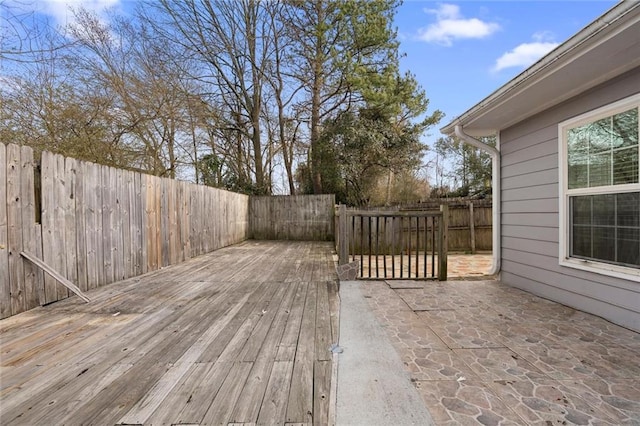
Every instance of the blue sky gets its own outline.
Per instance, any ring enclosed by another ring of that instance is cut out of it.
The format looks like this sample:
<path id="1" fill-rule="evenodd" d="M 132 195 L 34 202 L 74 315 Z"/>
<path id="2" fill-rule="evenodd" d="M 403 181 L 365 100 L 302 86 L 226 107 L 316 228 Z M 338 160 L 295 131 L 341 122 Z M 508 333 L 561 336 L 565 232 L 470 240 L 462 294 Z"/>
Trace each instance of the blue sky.
<path id="1" fill-rule="evenodd" d="M 440 136 L 438 128 L 464 112 L 510 80 L 547 53 L 558 44 L 565 41 L 615 5 L 615 1 L 481 1 L 443 2 L 419 0 L 406 0 L 397 13 L 396 21 L 402 50 L 406 55 L 402 60 L 402 69 L 411 71 L 425 90 L 430 101 L 430 110 L 439 109 L 447 115 L 438 127 L 429 131 L 425 138 L 428 143 Z"/>
<path id="2" fill-rule="evenodd" d="M 445 124 L 468 109 L 518 74 L 558 44 L 566 40 L 612 7 L 616 2 L 611 0 L 573 1 L 453 1 L 405 0 L 398 11 L 395 22 L 404 55 L 401 61 L 402 69 L 411 71 L 425 90 L 430 101 L 430 111 L 438 109 L 446 113 L 443 121 L 424 136 L 424 141 L 430 143 L 440 136 L 438 128 Z M 122 11 L 131 10 L 137 0 L 16 0 L 17 4 L 30 4 L 51 17 L 59 24 L 64 24 L 71 16 L 67 7 L 81 5 L 99 13 L 109 6 Z"/>

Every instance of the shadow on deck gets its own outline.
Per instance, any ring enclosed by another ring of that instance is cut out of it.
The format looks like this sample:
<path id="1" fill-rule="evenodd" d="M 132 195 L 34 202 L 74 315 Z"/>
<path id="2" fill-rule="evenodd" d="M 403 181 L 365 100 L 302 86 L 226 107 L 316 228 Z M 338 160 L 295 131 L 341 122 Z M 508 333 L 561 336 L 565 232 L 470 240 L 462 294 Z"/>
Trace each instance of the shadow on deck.
<path id="1" fill-rule="evenodd" d="M 86 304 L 75 297 L 11 317 L 0 322 L 1 363 L 0 398 L 0 424 L 16 424 L 280 424 L 291 423 L 328 424 L 330 415 L 332 359 L 329 346 L 338 339 L 338 294 L 331 243 L 246 241 L 162 270 L 97 289 L 88 293 L 93 302 Z"/>

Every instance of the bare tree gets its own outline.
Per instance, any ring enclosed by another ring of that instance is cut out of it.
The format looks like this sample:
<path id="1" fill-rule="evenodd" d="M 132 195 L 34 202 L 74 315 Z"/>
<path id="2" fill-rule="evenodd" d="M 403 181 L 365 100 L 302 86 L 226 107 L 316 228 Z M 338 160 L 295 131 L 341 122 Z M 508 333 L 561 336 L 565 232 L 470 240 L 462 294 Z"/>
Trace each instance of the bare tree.
<path id="1" fill-rule="evenodd" d="M 263 151 L 262 125 L 263 93 L 268 56 L 272 49 L 271 25 L 265 9 L 258 0 L 225 1 L 205 0 L 188 0 L 180 2 L 161 0 L 159 7 L 166 20 L 157 29 L 167 38 L 181 47 L 186 53 L 200 62 L 199 75 L 194 75 L 200 82 L 209 86 L 211 95 L 224 106 L 225 113 L 222 117 L 228 120 L 227 126 L 236 132 L 236 152 L 238 188 L 248 190 L 252 176 L 255 180 L 254 192 L 262 193 L 266 192 Z M 249 142 L 249 150 L 245 149 L 245 142 Z"/>
<path id="2" fill-rule="evenodd" d="M 161 38 L 157 38 L 143 20 L 134 21 L 117 16 L 112 17 L 111 24 L 107 25 L 91 12 L 81 9 L 76 12 L 76 21 L 70 29 L 70 33 L 77 41 L 72 51 L 74 68 L 81 74 L 85 87 L 90 87 L 95 91 L 104 91 L 113 95 L 112 109 L 118 111 L 113 122 L 118 128 L 117 132 L 131 150 L 138 153 L 132 165 L 157 175 L 175 178 L 181 164 L 189 164 L 190 153 L 193 146 L 191 135 L 197 130 L 190 118 L 193 107 L 181 77 L 182 71 L 180 62 L 175 62 L 171 45 Z"/>
<path id="3" fill-rule="evenodd" d="M 286 9 L 291 6 L 283 2 L 271 2 L 265 4 L 271 27 L 271 36 L 273 37 L 272 50 L 268 64 L 266 79 L 273 94 L 272 102 L 276 107 L 277 131 L 272 137 L 277 139 L 278 151 L 273 153 L 281 156 L 287 180 L 289 193 L 294 195 L 296 191 L 294 169 L 297 129 L 301 123 L 296 112 L 296 104 L 300 98 L 299 94 L 303 90 L 304 86 L 296 76 L 295 64 L 299 61 L 295 51 L 296 45 L 296 40 L 286 19 L 289 14 Z"/>
<path id="4" fill-rule="evenodd" d="M 37 17 L 33 11 L 35 0 L 17 2 L 2 0 L 0 4 L 0 64 L 11 63 L 31 63 L 43 60 L 43 56 L 65 49 L 71 41 L 60 37 L 55 44 L 41 42 L 49 38 L 58 31 L 48 20 Z"/>
<path id="5" fill-rule="evenodd" d="M 83 9 L 75 10 L 73 25 L 58 32 L 49 27 L 52 37 L 47 41 L 43 32 L 29 26 L 28 16 L 14 12 L 9 18 L 11 29 L 2 33 L 1 59 L 16 46 L 29 52 L 29 60 L 10 62 L 26 67 L 28 72 L 8 73 L 3 69 L 1 135 L 82 158 L 146 171 L 162 176 L 188 178 L 242 192 L 268 194 L 286 177 L 285 188 L 293 195 L 299 186 L 316 193 L 336 190 L 335 182 L 345 170 L 357 170 L 357 164 L 336 168 L 336 158 L 355 159 L 327 134 L 329 123 L 348 113 L 357 118 L 360 110 L 367 109 L 367 121 L 392 121 L 395 133 L 402 133 L 416 108 L 408 106 L 407 112 L 392 110 L 419 89 L 397 75 L 397 43 L 391 24 L 397 0 L 158 0 L 149 0 L 132 16 L 98 16 Z"/>
<path id="6" fill-rule="evenodd" d="M 5 61 L 0 107 L 2 120 L 0 126 L 0 134 L 3 140 L 31 146 L 38 152 L 44 150 L 71 155 L 81 159 L 115 165 L 126 165 L 120 159 L 127 157 L 120 140 L 111 133 L 113 112 L 110 108 L 112 97 L 107 92 L 86 90 L 77 79 L 73 69 L 68 67 L 65 55 L 71 44 L 50 26 L 45 30 L 29 33 L 38 38 L 28 41 L 34 50 L 23 52 L 25 60 L 12 58 Z"/>

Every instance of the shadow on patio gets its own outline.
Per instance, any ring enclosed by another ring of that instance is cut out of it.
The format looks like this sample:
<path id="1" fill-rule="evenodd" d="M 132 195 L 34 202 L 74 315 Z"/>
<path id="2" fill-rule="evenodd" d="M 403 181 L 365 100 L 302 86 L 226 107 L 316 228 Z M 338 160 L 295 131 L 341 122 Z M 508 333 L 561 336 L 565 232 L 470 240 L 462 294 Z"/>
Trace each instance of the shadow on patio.
<path id="1" fill-rule="evenodd" d="M 422 282 L 417 281 L 363 282 L 356 283 L 397 352 L 436 424 L 640 424 L 640 334 L 612 324 L 598 317 L 543 299 L 493 280 L 476 281 Z"/>

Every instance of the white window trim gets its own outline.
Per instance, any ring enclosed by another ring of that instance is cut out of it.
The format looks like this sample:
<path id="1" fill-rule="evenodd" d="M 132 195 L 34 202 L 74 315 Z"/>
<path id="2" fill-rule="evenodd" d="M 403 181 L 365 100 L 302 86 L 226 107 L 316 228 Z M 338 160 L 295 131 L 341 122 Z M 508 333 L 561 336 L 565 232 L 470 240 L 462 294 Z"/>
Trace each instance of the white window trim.
<path id="1" fill-rule="evenodd" d="M 574 258 L 569 257 L 569 195 L 610 193 L 612 186 L 606 186 L 594 188 L 576 189 L 568 190 L 567 156 L 568 147 L 566 141 L 566 134 L 568 129 L 577 127 L 630 109 L 634 107 L 640 108 L 640 93 L 558 123 L 559 200 L 559 265 L 586 271 L 629 280 L 640 281 L 640 269 L 594 261 Z M 640 183 L 636 184 L 615 185 L 616 193 L 629 192 L 640 192 Z"/>

